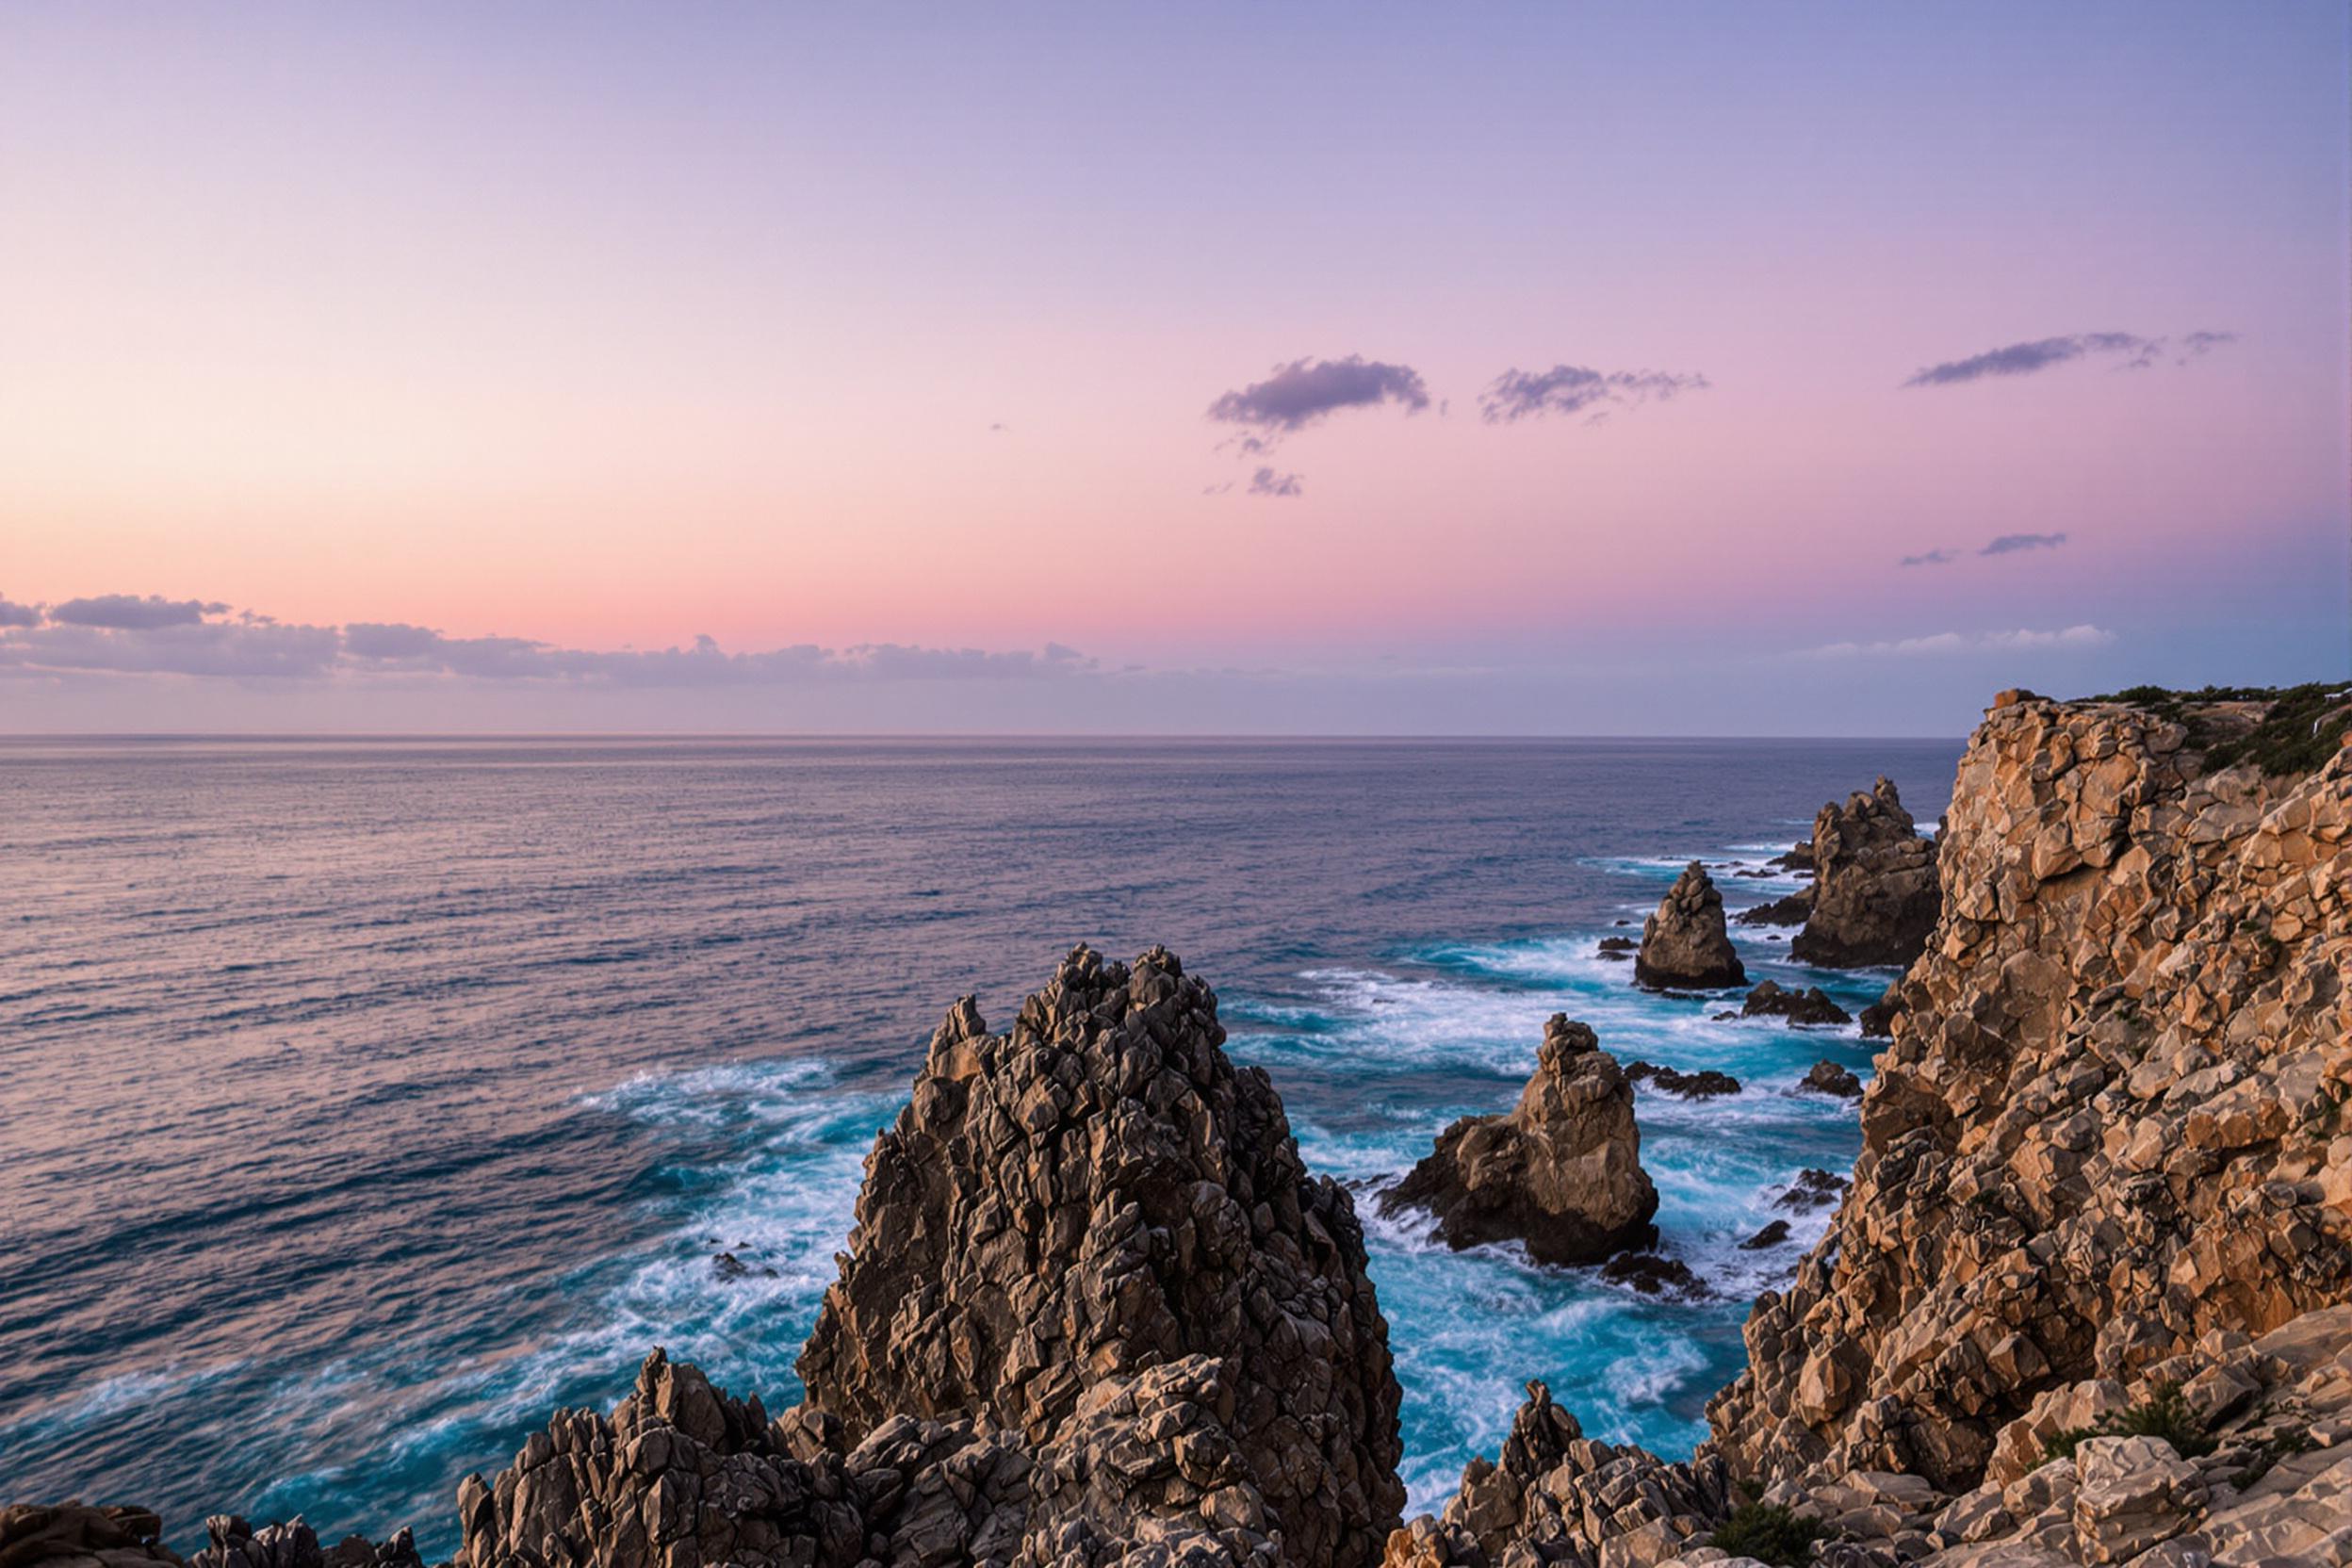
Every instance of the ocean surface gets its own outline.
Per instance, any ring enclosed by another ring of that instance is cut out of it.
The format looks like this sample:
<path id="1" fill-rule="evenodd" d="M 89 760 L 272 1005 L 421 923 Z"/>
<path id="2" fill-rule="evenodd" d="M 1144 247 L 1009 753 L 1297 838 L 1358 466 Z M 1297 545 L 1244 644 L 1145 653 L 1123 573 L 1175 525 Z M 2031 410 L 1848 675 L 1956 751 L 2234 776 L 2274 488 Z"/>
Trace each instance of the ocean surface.
<path id="1" fill-rule="evenodd" d="M 1218 989 L 1232 1054 L 1271 1072 L 1311 1166 L 1357 1184 L 1405 1399 L 1406 1475 L 1416 1507 L 1447 1494 L 1470 1454 L 1495 1449 L 1529 1377 L 1543 1377 L 1595 1434 L 1680 1455 L 1702 1435 L 1704 1401 L 1742 1364 L 1740 1322 L 1826 1223 L 1773 1205 L 1803 1168 L 1848 1168 L 1859 1141 L 1853 1104 L 1791 1091 L 1816 1059 L 1870 1070 L 1856 1031 L 1711 1020 L 1727 999 L 1647 996 L 1594 943 L 1636 927 L 1687 858 L 1707 859 L 1735 910 L 1796 886 L 1757 872 L 1831 799 L 1890 774 L 1926 829 L 1945 808 L 1959 743 L 181 742 L 0 743 L 0 1500 L 79 1497 L 156 1506 L 183 1544 L 211 1509 L 306 1517 L 325 1536 L 414 1525 L 429 1560 L 453 1546 L 456 1481 L 500 1466 L 556 1405 L 610 1408 L 655 1344 L 777 1411 L 799 1396 L 792 1367 L 846 1232 L 866 1148 L 901 1105 L 932 1027 L 966 991 L 1000 1027 L 1078 939 L 1123 958 L 1163 940 Z M 1620 1057 L 1736 1074 L 1740 1096 L 1696 1104 L 1645 1092 L 1638 1109 L 1665 1244 L 1710 1285 L 1706 1300 L 1658 1300 L 1495 1247 L 1457 1254 L 1368 1211 L 1451 1119 L 1513 1102 L 1549 1014 L 1568 1011 Z M 1811 972 L 1786 962 L 1786 935 L 1736 926 L 1754 980 L 1820 983 L 1857 1011 L 1887 975 Z M 1737 1246 L 1776 1217 L 1794 1220 L 1795 1245 L 1757 1251 Z"/>

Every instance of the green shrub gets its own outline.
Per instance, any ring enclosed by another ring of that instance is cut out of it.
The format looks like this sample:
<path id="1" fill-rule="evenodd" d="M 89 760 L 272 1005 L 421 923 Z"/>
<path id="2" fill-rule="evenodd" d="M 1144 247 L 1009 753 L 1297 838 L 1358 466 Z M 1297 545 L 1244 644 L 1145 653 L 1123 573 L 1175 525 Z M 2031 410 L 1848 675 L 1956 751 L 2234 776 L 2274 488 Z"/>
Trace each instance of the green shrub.
<path id="1" fill-rule="evenodd" d="M 2343 743 L 2350 714 L 2343 711 L 2352 689 L 2341 681 L 2321 681 L 2282 688 L 2208 687 L 2196 691 L 2174 691 L 2144 684 L 2087 700 L 2130 704 L 2185 726 L 2188 746 L 2204 754 L 2204 767 L 2214 770 L 2249 762 L 2273 776 L 2295 776 L 2312 772 L 2326 763 Z M 2266 702 L 2270 709 L 2250 731 L 2227 739 L 2218 738 L 2197 707 L 2220 702 Z"/>
<path id="2" fill-rule="evenodd" d="M 2119 1413 L 2110 1413 L 2092 1426 L 2061 1430 L 2045 1439 L 2044 1459 L 2073 1458 L 2081 1442 L 2095 1437 L 2151 1436 L 2164 1440 L 2183 1458 L 2199 1458 L 2213 1451 L 2215 1444 L 2176 1383 L 2166 1381 L 2156 1384 L 2145 1398 Z"/>
<path id="3" fill-rule="evenodd" d="M 1814 1544 L 1830 1538 L 1831 1532 L 1818 1520 L 1803 1516 L 1785 1505 L 1751 1501 L 1741 1505 L 1714 1532 L 1708 1544 L 1731 1555 L 1748 1557 L 1787 1568 L 1806 1568 Z"/>

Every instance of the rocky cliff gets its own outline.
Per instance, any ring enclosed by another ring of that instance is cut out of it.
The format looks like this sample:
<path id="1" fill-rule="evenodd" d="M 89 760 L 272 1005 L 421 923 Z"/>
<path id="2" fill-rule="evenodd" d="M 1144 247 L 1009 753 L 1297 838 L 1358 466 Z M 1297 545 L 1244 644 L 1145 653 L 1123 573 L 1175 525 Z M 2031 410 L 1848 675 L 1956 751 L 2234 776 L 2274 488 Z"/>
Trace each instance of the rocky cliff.
<path id="1" fill-rule="evenodd" d="M 1661 988 L 1712 989 L 1745 984 L 1745 971 L 1728 937 L 1722 896 L 1701 863 L 1693 860 L 1680 874 L 1654 913 L 1646 919 L 1635 964 L 1636 984 Z"/>
<path id="2" fill-rule="evenodd" d="M 1536 1069 L 1514 1109 L 1506 1115 L 1462 1118 L 1439 1135 L 1434 1151 L 1380 1200 L 1385 1213 L 1418 1208 L 1435 1215 L 1438 1233 L 1456 1249 L 1502 1240 L 1519 1239 L 1537 1262 L 1564 1265 L 1597 1262 L 1624 1249 L 1648 1246 L 1655 1238 L 1656 1189 L 1640 1163 L 1633 1085 L 1586 1024 L 1555 1014 L 1546 1025 Z"/>

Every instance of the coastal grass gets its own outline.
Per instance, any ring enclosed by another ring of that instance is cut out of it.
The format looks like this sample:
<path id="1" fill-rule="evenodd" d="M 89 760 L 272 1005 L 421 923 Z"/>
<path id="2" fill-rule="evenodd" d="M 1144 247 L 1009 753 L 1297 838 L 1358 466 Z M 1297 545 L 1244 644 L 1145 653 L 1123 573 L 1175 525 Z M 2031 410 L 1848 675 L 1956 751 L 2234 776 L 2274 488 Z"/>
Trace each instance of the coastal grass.
<path id="1" fill-rule="evenodd" d="M 2095 1437 L 2149 1436 L 2164 1440 L 2182 1458 L 2197 1458 L 2212 1453 L 2216 1446 L 2176 1382 L 2158 1382 L 2144 1398 L 2121 1412 L 2108 1413 L 2091 1426 L 2062 1429 L 2044 1440 L 2045 1461 L 2074 1457 L 2081 1443 Z"/>
<path id="2" fill-rule="evenodd" d="M 1786 1505 L 1752 1500 L 1741 1504 L 1713 1533 L 1708 1544 L 1732 1556 L 1752 1558 L 1785 1568 L 1805 1568 L 1811 1560 L 1811 1547 L 1818 1542 L 1831 1539 L 1833 1533 L 1819 1520 L 1801 1515 Z"/>
<path id="3" fill-rule="evenodd" d="M 2207 687 L 2190 692 L 2143 684 L 2086 700 L 2130 704 L 2184 727 L 2188 745 L 2203 754 L 2205 766 L 2213 770 L 2252 763 L 2269 776 L 2292 776 L 2311 773 L 2325 765 L 2344 742 L 2348 723 L 2352 723 L 2352 685 L 2340 681 L 2319 681 L 2286 687 Z M 2246 733 L 2224 736 L 2201 708 L 2224 702 L 2262 702 L 2270 706 L 2259 722 Z"/>

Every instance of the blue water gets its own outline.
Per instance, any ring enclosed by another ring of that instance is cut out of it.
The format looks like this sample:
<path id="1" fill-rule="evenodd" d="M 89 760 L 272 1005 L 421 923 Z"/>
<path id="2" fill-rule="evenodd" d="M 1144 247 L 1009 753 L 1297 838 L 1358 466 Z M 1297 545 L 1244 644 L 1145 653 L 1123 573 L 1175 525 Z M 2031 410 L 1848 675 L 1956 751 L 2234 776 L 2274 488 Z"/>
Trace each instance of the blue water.
<path id="1" fill-rule="evenodd" d="M 1403 1172 L 1451 1118 L 1512 1102 L 1550 1012 L 1585 1018 L 1619 1057 L 1732 1071 L 1745 1091 L 1707 1104 L 1644 1094 L 1638 1108 L 1666 1244 L 1714 1287 L 1707 1301 L 1658 1301 L 1495 1248 L 1454 1254 L 1412 1225 L 1370 1217 L 1371 1258 L 1403 1385 L 1408 1482 L 1417 1506 L 1449 1492 L 1466 1457 L 1498 1444 L 1527 1377 L 1543 1376 L 1595 1433 L 1685 1452 L 1701 1433 L 1704 1400 L 1740 1367 L 1746 1300 L 1787 1270 L 1826 1217 L 1797 1217 L 1798 1246 L 1740 1251 L 1798 1169 L 1847 1167 L 1858 1143 L 1852 1105 L 1788 1091 L 1824 1055 L 1868 1073 L 1855 1033 L 1709 1021 L 1725 1001 L 1646 996 L 1593 943 L 1651 908 L 1684 858 L 1707 858 L 1735 909 L 1788 891 L 1788 880 L 1736 876 L 1805 832 L 1818 805 L 1888 772 L 1925 825 L 1945 806 L 1957 743 L 0 743 L 0 1499 L 78 1496 L 154 1505 L 184 1542 L 208 1509 L 307 1516 L 324 1534 L 413 1524 L 429 1553 L 452 1546 L 455 1481 L 500 1465 L 555 1405 L 609 1407 L 655 1343 L 777 1410 L 799 1396 L 792 1367 L 845 1233 L 867 1145 L 896 1111 L 937 1019 L 965 990 L 1001 1025 L 1075 939 L 1124 956 L 1164 940 L 1219 988 L 1233 1053 L 1273 1074 L 1311 1165 L 1371 1189 Z M 1786 963 L 1786 935 L 1737 928 L 1754 978 L 1821 983 L 1855 1009 L 1886 976 L 1819 974 Z M 730 1281 L 711 1267 L 723 1249 L 753 1266 Z"/>

